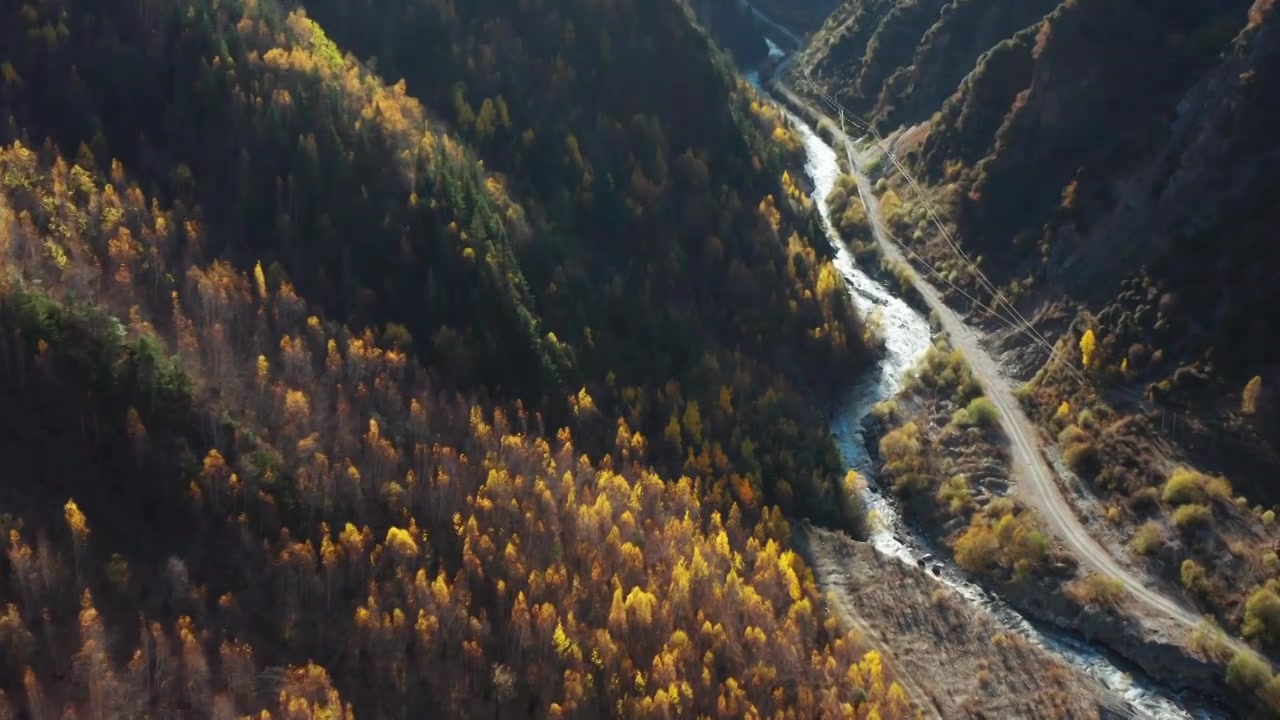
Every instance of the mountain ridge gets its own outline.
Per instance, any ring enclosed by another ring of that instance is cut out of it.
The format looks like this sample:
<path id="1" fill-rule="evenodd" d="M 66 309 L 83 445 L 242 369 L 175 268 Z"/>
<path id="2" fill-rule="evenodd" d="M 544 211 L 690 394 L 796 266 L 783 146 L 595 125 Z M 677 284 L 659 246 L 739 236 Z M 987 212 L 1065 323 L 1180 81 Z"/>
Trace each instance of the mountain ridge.
<path id="1" fill-rule="evenodd" d="M 305 10 L 265 0 L 152 0 L 113 6 L 63 0 L 0 10 L 0 39 L 11 50 L 0 67 L 4 147 L 0 154 L 0 336 L 6 372 L 0 394 L 30 416 L 5 415 L 0 444 L 25 481 L 0 485 L 4 554 L 0 717 L 395 717 L 426 713 L 573 717 L 863 712 L 906 718 L 911 703 L 869 644 L 825 615 L 811 573 L 791 547 L 788 516 L 855 530 L 862 520 L 814 397 L 872 362 L 875 341 L 845 297 L 809 204 L 784 169 L 798 148 L 777 113 L 764 107 L 674 1 L 662 5 L 655 25 L 628 26 L 637 4 L 610 2 L 609 41 L 577 46 L 582 67 L 605 67 L 606 45 L 628 50 L 652 95 L 629 104 L 600 91 L 598 74 L 573 84 L 559 50 L 565 35 L 525 23 L 527 3 L 488 2 L 489 24 L 445 1 L 413 5 L 446 23 L 440 34 L 471 54 L 446 67 L 458 83 L 421 102 L 415 81 L 380 77 L 392 39 L 351 51 Z M 531 33 L 526 71 L 558 67 L 566 79 L 555 119 L 499 81 L 482 96 L 490 28 Z M 667 97 L 653 78 L 665 55 L 686 59 L 684 90 Z M 672 102 L 697 90 L 706 120 L 681 122 Z M 668 142 L 672 127 L 693 139 Z M 564 11 L 600 12 L 599 2 Z"/>

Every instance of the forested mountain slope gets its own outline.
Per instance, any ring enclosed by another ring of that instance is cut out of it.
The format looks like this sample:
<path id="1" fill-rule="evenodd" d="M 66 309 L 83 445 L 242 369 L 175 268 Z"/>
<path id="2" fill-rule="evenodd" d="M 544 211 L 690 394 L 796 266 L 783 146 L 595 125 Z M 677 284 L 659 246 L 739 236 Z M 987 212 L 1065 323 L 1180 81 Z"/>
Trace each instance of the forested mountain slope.
<path id="1" fill-rule="evenodd" d="M 594 43 L 571 66 L 552 45 L 531 44 L 550 29 L 524 21 L 520 4 L 499 5 L 533 41 L 501 43 L 467 34 L 504 27 L 492 18 L 471 28 L 446 6 L 440 47 L 475 48 L 476 56 L 453 61 L 427 56 L 405 63 L 407 75 L 457 77 L 432 91 L 504 176 L 482 173 L 468 144 L 458 144 L 402 84 L 382 85 L 350 64 L 311 19 L 264 4 L 239 19 L 233 4 L 164 10 L 45 4 L 32 16 L 15 12 L 14 22 L 39 31 L 22 34 L 8 90 L 22 132 L 47 126 L 61 147 L 94 146 L 140 171 L 145 183 L 226 228 L 226 250 L 240 262 L 261 259 L 269 274 L 287 277 L 303 296 L 323 298 L 326 311 L 392 330 L 387 339 L 411 344 L 426 362 L 460 387 L 524 401 L 557 425 L 573 417 L 563 399 L 585 385 L 607 416 L 625 414 L 636 427 L 659 438 L 673 421 L 672 441 L 654 449 L 666 468 L 678 473 L 689 459 L 708 467 L 717 453 L 760 493 L 763 476 L 811 484 L 814 469 L 831 478 L 836 461 L 818 418 L 791 383 L 804 375 L 824 381 L 831 367 L 855 368 L 866 355 L 861 332 L 796 191 L 783 181 L 776 148 L 760 141 L 779 128 L 756 112 L 676 6 L 652 28 L 615 16 L 613 26 L 637 33 L 633 46 L 619 29 L 619 50 L 679 60 L 684 85 L 583 73 L 606 64 Z M 480 87 L 495 74 L 482 60 L 504 46 L 517 48 L 503 65 L 510 102 L 501 83 L 474 94 L 475 115 L 458 85 Z M 394 40 L 367 49 L 385 67 L 398 67 Z M 678 439 L 683 415 L 707 415 L 707 428 Z M 733 421 L 711 414 L 726 393 L 738 399 Z M 767 453 L 744 452 L 740 425 L 760 423 L 752 443 Z M 599 429 L 582 440 L 597 448 L 611 441 L 612 432 Z M 520 95 L 521 68 L 544 87 Z M 292 37 L 297 49 L 273 47 L 282 31 Z M 651 65 L 631 60 L 617 64 L 632 73 Z M 684 108 L 696 102 L 710 110 L 685 118 Z M 356 27 L 355 18 L 337 16 L 340 27 Z M 403 17 L 392 28 L 416 26 Z M 804 422 L 776 423 L 787 414 Z M 649 107 L 670 117 L 646 116 Z"/>
<path id="2" fill-rule="evenodd" d="M 795 144 L 673 2 L 564 3 L 393 3 L 374 12 L 331 2 L 289 9 L 265 0 L 98 2 L 57 0 L 0 9 L 0 102 L 6 146 L 0 154 L 0 341 L 4 364 L 0 442 L 10 474 L 0 486 L 6 550 L 0 716 L 302 717 L 775 715 L 782 713 L 908 716 L 907 700 L 877 659 L 823 616 L 810 573 L 792 551 L 784 512 L 851 527 L 858 510 L 842 500 L 840 465 L 814 397 L 863 367 L 873 352 L 782 160 Z M 341 29 L 334 39 L 312 17 Z"/>
<path id="3" fill-rule="evenodd" d="M 1100 495 L 1117 536 L 1197 605 L 1275 649 L 1274 623 L 1260 616 L 1275 592 L 1276 441 L 1280 438 L 1273 387 L 1280 381 L 1280 356 L 1270 339 L 1280 328 L 1273 291 L 1280 269 L 1268 248 L 1280 195 L 1274 178 L 1280 153 L 1280 14 L 1272 0 L 1004 2 L 853 0 L 834 14 L 796 63 L 795 77 L 805 72 L 889 136 L 968 255 L 1061 350 L 1047 366 L 1044 349 L 978 310 L 973 318 L 997 332 L 1006 361 L 1035 378 L 1025 397 L 1071 468 Z M 964 292 L 990 304 L 991 295 L 930 222 L 919 197 L 898 178 L 886 177 L 895 230 Z"/>

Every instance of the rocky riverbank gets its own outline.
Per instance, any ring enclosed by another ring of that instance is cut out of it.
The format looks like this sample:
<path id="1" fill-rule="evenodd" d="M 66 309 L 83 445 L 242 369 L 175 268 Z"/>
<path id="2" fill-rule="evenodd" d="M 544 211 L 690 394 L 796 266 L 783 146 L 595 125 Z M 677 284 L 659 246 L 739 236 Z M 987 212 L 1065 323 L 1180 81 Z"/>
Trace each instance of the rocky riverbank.
<path id="1" fill-rule="evenodd" d="M 1122 599 L 1117 607 L 1083 604 L 1065 589 L 1074 572 L 1069 565 L 1050 572 L 1011 578 L 1000 574 L 967 573 L 966 577 L 1031 621 L 1083 642 L 1103 647 L 1112 654 L 1185 697 L 1194 699 L 1190 706 L 1201 707 L 1219 717 L 1228 717 L 1225 707 L 1244 708 L 1261 711 L 1252 695 L 1241 693 L 1227 683 L 1222 661 L 1200 657 L 1185 646 L 1185 637 L 1128 613 Z M 930 499 L 902 503 L 902 517 L 912 531 L 941 552 L 947 552 L 947 543 L 958 527 L 955 519 Z M 864 420 L 863 429 L 872 463 L 882 469 L 884 462 L 879 453 L 880 441 L 889 429 L 873 415 Z M 933 436 L 946 421 L 922 422 L 923 448 L 931 448 Z M 920 400 L 904 392 L 895 402 L 919 406 Z M 942 458 L 936 455 L 927 460 L 936 467 Z"/>
<path id="2" fill-rule="evenodd" d="M 1130 717 L 1131 713 L 1110 698 L 1103 684 L 1045 650 L 1006 630 L 986 610 L 974 605 L 925 571 L 879 553 L 872 546 L 823 529 L 808 527 L 798 531 L 798 541 L 829 599 L 828 610 L 862 633 L 874 645 L 885 648 L 886 660 L 915 682 L 917 694 L 925 696 L 928 709 L 944 718 L 986 717 L 1019 718 L 1085 718 Z"/>

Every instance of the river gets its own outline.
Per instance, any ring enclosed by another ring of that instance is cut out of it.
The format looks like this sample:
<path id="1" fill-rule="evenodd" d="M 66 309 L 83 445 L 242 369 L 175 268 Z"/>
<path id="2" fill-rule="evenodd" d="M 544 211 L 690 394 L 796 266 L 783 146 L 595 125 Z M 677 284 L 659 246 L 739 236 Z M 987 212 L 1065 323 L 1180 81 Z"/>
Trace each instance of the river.
<path id="1" fill-rule="evenodd" d="M 874 323 L 884 340 L 885 352 L 875 371 L 854 386 L 832 417 L 833 432 L 845 462 L 867 480 L 863 501 L 872 516 L 870 543 L 881 552 L 913 566 L 929 555 L 941 556 L 903 520 L 895 498 L 879 490 L 874 480 L 874 468 L 863 427 L 875 403 L 896 396 L 908 372 L 932 345 L 932 331 L 925 317 L 860 269 L 833 224 L 825 200 L 841 174 L 836 152 L 800 118 L 783 108 L 785 113 L 802 138 L 807 156 L 805 170 L 814 187 L 812 198 L 818 209 L 826 235 L 835 252 L 835 265 L 845 279 L 850 296 L 862 316 Z M 1194 707 L 1185 699 L 1152 681 L 1121 668 L 1103 652 L 1083 641 L 1032 623 L 1007 604 L 984 591 L 948 560 L 930 559 L 929 565 L 941 564 L 940 580 L 968 601 L 986 609 L 1003 626 L 1055 654 L 1102 682 L 1138 717 L 1160 720 L 1221 720 L 1231 716 L 1216 709 Z M 763 95 L 757 72 L 750 72 L 746 77 Z M 784 54 L 773 42 L 769 41 L 771 57 Z"/>

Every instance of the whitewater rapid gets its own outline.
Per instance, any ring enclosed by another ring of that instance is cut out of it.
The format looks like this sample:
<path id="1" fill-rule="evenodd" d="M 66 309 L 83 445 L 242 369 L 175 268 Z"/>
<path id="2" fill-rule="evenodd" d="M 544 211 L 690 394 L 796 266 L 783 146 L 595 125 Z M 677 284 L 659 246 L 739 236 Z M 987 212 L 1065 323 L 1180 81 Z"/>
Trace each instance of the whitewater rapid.
<path id="1" fill-rule="evenodd" d="M 907 375 L 933 344 L 933 332 L 926 318 L 860 269 L 833 223 L 825 201 L 841 174 L 837 153 L 800 118 L 782 108 L 807 150 L 805 171 L 813 185 L 812 199 L 817 207 L 825 233 L 835 252 L 834 264 L 843 277 L 851 297 L 860 314 L 875 326 L 884 343 L 884 354 L 875 371 L 856 384 L 835 410 L 831 428 L 846 464 L 864 477 L 863 501 L 871 517 L 869 542 L 879 551 L 914 566 L 930 556 L 929 565 L 940 566 L 939 580 L 970 602 L 982 607 L 1007 629 L 1056 654 L 1105 684 L 1136 716 L 1156 720 L 1224 720 L 1228 715 L 1213 709 L 1189 709 L 1186 702 L 1173 693 L 1144 678 L 1136 678 L 1089 644 L 1054 631 L 1042 629 L 972 582 L 949 561 L 933 559 L 932 547 L 903 521 L 895 499 L 880 490 L 874 481 L 875 471 L 863 425 L 877 402 L 895 397 Z M 763 95 L 757 72 L 746 77 Z M 780 50 L 770 41 L 771 55 Z"/>

